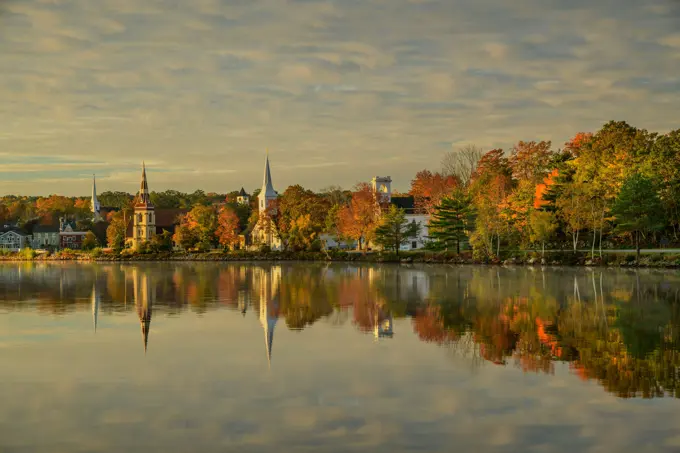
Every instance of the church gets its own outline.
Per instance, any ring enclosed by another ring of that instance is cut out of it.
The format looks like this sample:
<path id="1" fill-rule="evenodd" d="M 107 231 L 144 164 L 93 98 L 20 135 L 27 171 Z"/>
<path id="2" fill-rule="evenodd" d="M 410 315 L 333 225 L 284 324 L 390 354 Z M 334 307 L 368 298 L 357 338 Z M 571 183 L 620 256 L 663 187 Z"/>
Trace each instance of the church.
<path id="1" fill-rule="evenodd" d="M 258 221 L 251 233 L 251 237 L 252 243 L 255 248 L 266 246 L 273 250 L 281 250 L 282 243 L 273 220 L 277 213 L 277 202 L 278 194 L 274 189 L 272 180 L 268 153 L 265 160 L 264 176 L 262 188 L 258 196 L 258 210 L 259 214 Z"/>

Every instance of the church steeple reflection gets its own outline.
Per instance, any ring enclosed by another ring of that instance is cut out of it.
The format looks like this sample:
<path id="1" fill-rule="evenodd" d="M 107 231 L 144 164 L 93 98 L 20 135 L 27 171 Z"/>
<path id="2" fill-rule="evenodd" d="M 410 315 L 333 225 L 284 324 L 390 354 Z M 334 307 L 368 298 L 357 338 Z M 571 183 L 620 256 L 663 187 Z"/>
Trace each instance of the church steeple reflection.
<path id="1" fill-rule="evenodd" d="M 281 270 L 280 266 L 274 266 L 268 269 L 262 269 L 260 275 L 260 322 L 264 330 L 265 342 L 265 348 L 269 367 L 271 367 L 271 361 L 275 327 L 278 320 L 279 312 L 278 290 L 281 277 Z"/>
<path id="2" fill-rule="evenodd" d="M 145 354 L 148 347 L 149 334 L 152 314 L 153 305 L 155 301 L 155 288 L 148 273 L 143 272 L 136 268 L 132 269 L 133 281 L 133 286 L 135 306 L 140 322 Z"/>
<path id="3" fill-rule="evenodd" d="M 93 318 L 94 330 L 96 334 L 97 329 L 98 317 L 99 308 L 101 299 L 100 294 L 97 288 L 96 281 L 93 286 L 91 297 L 92 312 Z"/>

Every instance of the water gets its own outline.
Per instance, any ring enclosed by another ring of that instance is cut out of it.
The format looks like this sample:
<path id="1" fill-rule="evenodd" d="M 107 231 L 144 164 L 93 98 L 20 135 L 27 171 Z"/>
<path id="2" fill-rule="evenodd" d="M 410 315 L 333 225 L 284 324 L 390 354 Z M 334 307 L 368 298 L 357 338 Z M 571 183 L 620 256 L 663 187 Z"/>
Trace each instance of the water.
<path id="1" fill-rule="evenodd" d="M 500 452 L 651 452 L 680 451 L 680 272 L 650 271 L 429 266 L 421 267 L 291 264 L 273 265 L 253 264 L 171 263 L 138 265 L 42 264 L 0 264 L 0 452 L 212 452 L 477 451 Z"/>

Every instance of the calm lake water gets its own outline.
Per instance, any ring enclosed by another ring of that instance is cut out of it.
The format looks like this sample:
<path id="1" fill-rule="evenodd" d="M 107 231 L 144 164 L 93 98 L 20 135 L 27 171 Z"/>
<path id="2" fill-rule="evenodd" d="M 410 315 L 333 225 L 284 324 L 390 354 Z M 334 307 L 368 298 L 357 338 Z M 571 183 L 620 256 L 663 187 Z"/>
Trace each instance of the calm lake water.
<path id="1" fill-rule="evenodd" d="M 656 271 L 428 266 L 367 266 L 311 264 L 250 264 L 172 263 L 136 265 L 52 264 L 0 264 L 0 452 L 334 452 L 357 451 L 404 452 L 680 452 L 680 272 Z"/>

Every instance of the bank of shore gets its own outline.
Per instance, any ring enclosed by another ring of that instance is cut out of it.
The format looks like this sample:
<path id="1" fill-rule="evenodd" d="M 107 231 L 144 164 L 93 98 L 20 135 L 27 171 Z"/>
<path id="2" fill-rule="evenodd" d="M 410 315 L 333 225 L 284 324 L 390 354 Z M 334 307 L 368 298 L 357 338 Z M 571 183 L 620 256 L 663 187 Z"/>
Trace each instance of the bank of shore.
<path id="1" fill-rule="evenodd" d="M 176 261 L 199 262 L 230 262 L 249 261 L 253 262 L 300 261 L 368 263 L 394 263 L 409 264 L 414 263 L 464 265 L 522 265 L 635 267 L 666 268 L 680 268 L 680 253 L 650 253 L 641 255 L 640 263 L 636 263 L 635 254 L 617 253 L 608 253 L 592 258 L 590 253 L 565 251 L 555 252 L 546 252 L 544 257 L 534 252 L 503 252 L 501 259 L 484 260 L 475 257 L 468 251 L 458 254 L 450 252 L 429 252 L 425 251 L 396 253 L 392 252 L 376 252 L 363 254 L 355 252 L 209 252 L 198 253 L 180 252 L 138 253 L 116 253 L 97 250 L 90 252 L 79 252 L 66 250 L 49 254 L 37 254 L 33 251 L 0 255 L 0 262 L 59 262 L 68 261 L 91 262 L 172 262 Z"/>

